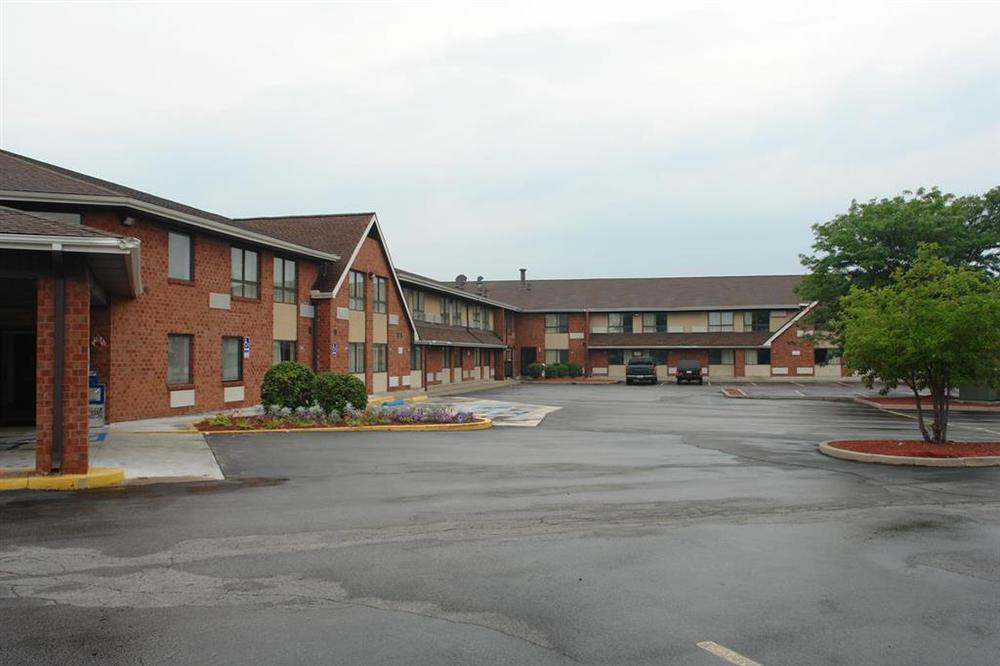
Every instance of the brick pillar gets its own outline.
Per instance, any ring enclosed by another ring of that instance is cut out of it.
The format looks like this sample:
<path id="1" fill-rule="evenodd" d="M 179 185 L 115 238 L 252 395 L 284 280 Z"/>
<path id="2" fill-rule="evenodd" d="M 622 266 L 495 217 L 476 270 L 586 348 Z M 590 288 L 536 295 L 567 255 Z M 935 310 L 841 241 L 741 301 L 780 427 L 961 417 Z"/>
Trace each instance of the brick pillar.
<path id="1" fill-rule="evenodd" d="M 67 474 L 86 473 L 88 469 L 88 389 L 90 322 L 90 289 L 88 279 L 82 271 L 68 271 L 64 286 L 64 325 L 62 403 L 62 439 L 61 472 Z M 50 473 L 53 459 L 53 442 L 54 378 L 56 323 L 55 307 L 56 281 L 49 275 L 37 280 L 37 331 L 36 408 L 36 472 Z"/>
<path id="2" fill-rule="evenodd" d="M 734 352 L 734 377 L 743 377 L 745 374 L 745 350 L 741 349 L 736 349 Z"/>

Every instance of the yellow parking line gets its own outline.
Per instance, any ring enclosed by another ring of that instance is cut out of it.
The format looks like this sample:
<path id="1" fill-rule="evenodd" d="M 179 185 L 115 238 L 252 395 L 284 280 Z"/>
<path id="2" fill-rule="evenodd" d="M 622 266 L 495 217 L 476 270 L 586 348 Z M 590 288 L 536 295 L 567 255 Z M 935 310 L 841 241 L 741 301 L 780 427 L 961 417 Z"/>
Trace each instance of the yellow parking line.
<path id="1" fill-rule="evenodd" d="M 763 666 L 759 663 L 712 641 L 703 641 L 696 644 L 697 646 L 729 662 L 738 666 Z"/>

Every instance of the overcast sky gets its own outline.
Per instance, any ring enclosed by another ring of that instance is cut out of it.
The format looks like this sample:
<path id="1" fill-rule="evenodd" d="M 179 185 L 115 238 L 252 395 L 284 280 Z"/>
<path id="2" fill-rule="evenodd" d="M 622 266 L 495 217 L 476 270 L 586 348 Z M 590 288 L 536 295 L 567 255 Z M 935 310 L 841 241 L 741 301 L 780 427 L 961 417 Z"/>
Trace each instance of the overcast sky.
<path id="1" fill-rule="evenodd" d="M 935 184 L 955 193 L 978 193 L 1000 182 L 1000 4 L 718 4 L 546 3 L 347 5 L 322 4 L 3 3 L 0 141 L 5 148 L 230 216 L 377 211 L 397 266 L 447 280 L 458 274 L 514 279 L 523 265 L 532 277 L 799 273 L 798 254 L 809 249 L 812 225 L 844 211 L 850 202 Z"/>

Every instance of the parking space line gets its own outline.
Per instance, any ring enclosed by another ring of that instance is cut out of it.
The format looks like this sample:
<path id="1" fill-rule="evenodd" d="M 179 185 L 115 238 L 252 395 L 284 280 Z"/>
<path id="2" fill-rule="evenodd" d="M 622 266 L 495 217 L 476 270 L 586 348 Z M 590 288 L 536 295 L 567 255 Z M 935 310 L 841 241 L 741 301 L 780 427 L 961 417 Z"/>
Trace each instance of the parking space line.
<path id="1" fill-rule="evenodd" d="M 795 393 L 799 395 L 804 397 L 805 395 L 805 393 L 799 390 L 795 390 Z"/>
<path id="2" fill-rule="evenodd" d="M 697 646 L 729 662 L 738 666 L 762 666 L 760 663 L 753 660 L 712 641 L 704 641 L 697 643 Z"/>

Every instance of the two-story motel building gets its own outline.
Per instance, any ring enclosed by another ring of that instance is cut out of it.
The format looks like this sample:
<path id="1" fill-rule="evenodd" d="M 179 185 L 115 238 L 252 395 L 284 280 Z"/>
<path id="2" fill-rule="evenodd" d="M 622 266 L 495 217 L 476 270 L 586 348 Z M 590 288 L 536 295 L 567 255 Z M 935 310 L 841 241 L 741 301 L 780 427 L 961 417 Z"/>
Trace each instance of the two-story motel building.
<path id="1" fill-rule="evenodd" d="M 273 363 L 294 359 L 318 371 L 350 372 L 362 379 L 370 393 L 425 389 L 431 386 L 517 377 L 530 362 L 577 362 L 588 376 L 621 377 L 631 354 L 648 354 L 658 359 L 662 379 L 668 377 L 679 359 L 699 358 L 711 378 L 841 376 L 840 365 L 832 350 L 814 348 L 798 322 L 809 307 L 794 296 L 797 276 L 540 280 L 485 281 L 444 282 L 396 269 L 376 213 L 250 218 L 230 218 L 5 151 L 0 151 L 0 425 L 35 423 L 38 471 L 80 472 L 87 469 L 88 402 L 99 387 L 108 422 L 245 407 L 257 404 L 262 376 Z"/>

